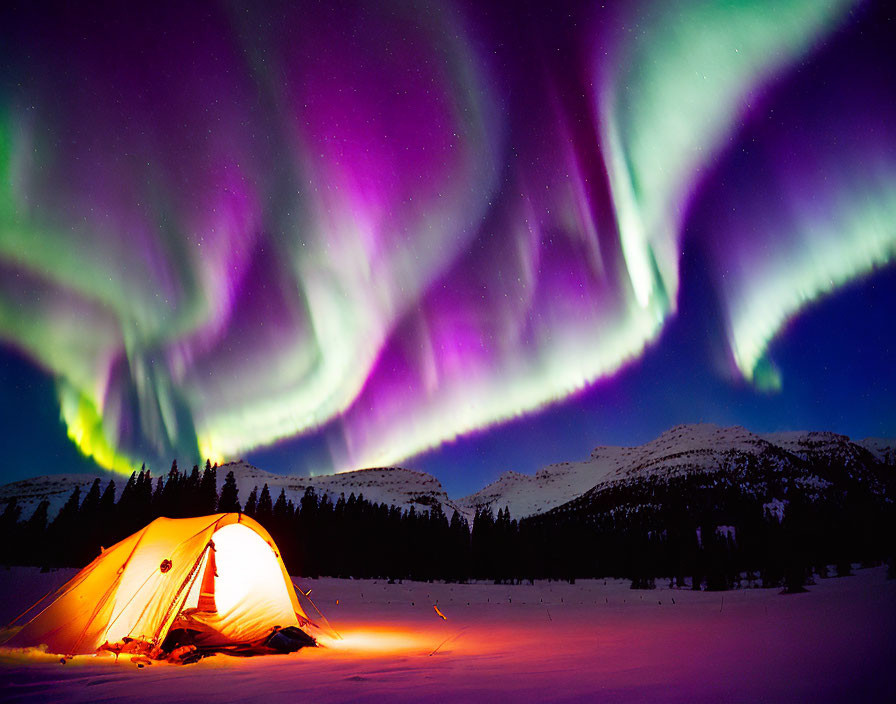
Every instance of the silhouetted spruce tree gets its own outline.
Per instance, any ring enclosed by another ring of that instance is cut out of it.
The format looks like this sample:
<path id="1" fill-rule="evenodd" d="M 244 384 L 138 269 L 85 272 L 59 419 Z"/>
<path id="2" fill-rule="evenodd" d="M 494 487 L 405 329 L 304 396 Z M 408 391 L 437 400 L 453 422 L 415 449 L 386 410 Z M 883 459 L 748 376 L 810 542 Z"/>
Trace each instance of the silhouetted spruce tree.
<path id="1" fill-rule="evenodd" d="M 100 490 L 100 479 L 96 477 L 80 506 L 76 521 L 73 551 L 73 560 L 76 565 L 87 564 L 99 554 L 99 508 L 101 495 Z"/>
<path id="2" fill-rule="evenodd" d="M 217 485 L 217 463 L 213 467 L 207 458 L 205 469 L 202 475 L 200 487 L 200 497 L 198 509 L 198 515 L 207 515 L 215 512 L 218 504 Z"/>
<path id="3" fill-rule="evenodd" d="M 18 498 L 14 497 L 7 502 L 3 513 L 0 517 L 0 528 L 4 533 L 9 534 L 18 522 L 21 515 L 21 508 L 18 504 Z"/>
<path id="4" fill-rule="evenodd" d="M 160 475 L 156 481 L 155 488 L 153 491 L 150 504 L 151 508 L 151 518 L 154 519 L 164 515 L 165 508 L 164 495 L 164 483 L 163 479 Z"/>
<path id="5" fill-rule="evenodd" d="M 473 576 L 477 578 L 488 578 L 494 576 L 494 532 L 495 522 L 490 508 L 476 511 L 471 536 L 471 545 L 473 568 Z"/>
<path id="6" fill-rule="evenodd" d="M 459 582 L 466 582 L 470 575 L 470 531 L 469 526 L 465 519 L 455 510 L 452 515 L 449 527 L 450 536 L 449 561 L 450 578 Z"/>
<path id="7" fill-rule="evenodd" d="M 135 532 L 149 523 L 154 517 L 152 511 L 152 478 L 150 470 L 145 469 L 141 469 L 136 485 L 134 508 L 132 520 L 134 527 L 128 534 Z"/>
<path id="8" fill-rule="evenodd" d="M 301 573 L 310 577 L 318 577 L 321 573 L 321 568 L 318 559 L 318 546 L 316 539 L 318 532 L 318 499 L 313 488 L 309 486 L 304 493 L 295 520 L 297 540 L 297 553 L 296 559 L 302 571 Z"/>
<path id="9" fill-rule="evenodd" d="M 114 480 L 110 480 L 107 485 L 100 499 L 97 514 L 97 540 L 100 548 L 107 548 L 117 542 L 115 521 L 116 511 L 115 497 L 116 489 Z"/>
<path id="10" fill-rule="evenodd" d="M 217 512 L 239 512 L 241 508 L 239 500 L 238 489 L 233 471 L 229 471 L 223 484 L 217 508 Z"/>
<path id="11" fill-rule="evenodd" d="M 158 503 L 154 508 L 154 512 L 156 516 L 162 516 L 172 518 L 180 517 L 180 501 L 182 497 L 182 493 L 181 476 L 175 459 L 172 464 L 166 479 L 162 482 L 161 476 L 158 483 L 161 488 L 161 492 L 157 500 L 154 494 L 154 500 Z"/>
<path id="12" fill-rule="evenodd" d="M 351 566 L 355 564 L 359 547 L 359 541 L 350 541 L 349 535 L 356 525 L 356 517 L 353 510 L 356 503 L 354 492 L 349 495 L 351 499 L 347 500 L 343 491 L 338 498 L 334 505 L 333 526 L 333 533 L 329 536 L 330 548 L 335 553 L 329 568 L 334 572 L 334 576 L 345 577 L 352 576 Z M 351 506 L 351 511 L 349 511 L 349 501 Z"/>
<path id="13" fill-rule="evenodd" d="M 132 472 L 122 491 L 114 510 L 115 516 L 112 521 L 114 525 L 110 542 L 114 543 L 133 533 L 132 526 L 134 525 L 137 502 L 137 472 Z"/>
<path id="14" fill-rule="evenodd" d="M 185 480 L 183 485 L 181 501 L 181 514 L 184 518 L 203 514 L 200 507 L 201 501 L 201 474 L 198 465 L 194 464 L 189 476 Z"/>
<path id="15" fill-rule="evenodd" d="M 132 499 L 135 491 L 137 476 L 136 471 L 133 471 L 124 487 L 120 496 L 119 505 L 123 505 Z"/>
<path id="16" fill-rule="evenodd" d="M 257 514 L 258 492 L 258 487 L 254 486 L 245 504 L 244 512 L 254 518 Z"/>
<path id="17" fill-rule="evenodd" d="M 292 563 L 294 551 L 294 533 L 290 529 L 293 519 L 293 510 L 291 502 L 286 501 L 285 489 L 282 489 L 273 507 L 272 517 L 270 523 L 270 529 L 285 563 Z"/>
<path id="18" fill-rule="evenodd" d="M 288 504 L 285 493 L 285 489 L 282 488 L 277 500 L 274 504 L 273 509 L 273 513 L 274 525 L 281 529 L 286 525 L 291 518 Z"/>
<path id="19" fill-rule="evenodd" d="M 402 563 L 404 548 L 402 532 L 403 521 L 402 512 L 397 506 L 390 506 L 383 513 L 383 536 L 379 541 L 384 551 L 381 562 L 385 575 L 393 580 L 403 575 Z"/>
<path id="20" fill-rule="evenodd" d="M 80 509 L 84 515 L 90 516 L 92 514 L 98 509 L 101 495 L 99 478 L 95 478 L 82 503 Z"/>
<path id="21" fill-rule="evenodd" d="M 45 499 L 40 502 L 32 515 L 25 523 L 20 535 L 22 548 L 21 557 L 22 564 L 41 566 L 50 565 L 50 559 L 47 550 L 47 532 L 49 501 Z"/>
<path id="22" fill-rule="evenodd" d="M 66 502 L 48 529 L 48 551 L 51 564 L 66 566 L 78 566 L 78 556 L 75 552 L 79 546 L 78 525 L 78 516 L 80 504 L 80 487 L 76 486 Z"/>
<path id="23" fill-rule="evenodd" d="M 403 531 L 402 542 L 405 548 L 404 561 L 402 572 L 402 577 L 412 579 L 417 579 L 419 571 L 418 562 L 418 556 L 420 529 L 420 521 L 414 505 L 413 504 L 403 516 Z"/>
<path id="24" fill-rule="evenodd" d="M 319 503 L 316 516 L 318 525 L 317 532 L 313 539 L 313 545 L 316 552 L 316 562 L 320 567 L 323 574 L 334 574 L 334 562 L 341 557 L 334 554 L 331 537 L 334 525 L 334 506 L 328 495 L 324 494 Z"/>
<path id="25" fill-rule="evenodd" d="M 510 561 L 511 542 L 512 540 L 509 510 L 506 506 L 504 509 L 499 509 L 492 531 L 491 539 L 492 543 L 491 548 L 492 577 L 496 583 L 505 583 L 509 580 L 511 568 Z"/>
<path id="26" fill-rule="evenodd" d="M 8 501 L 3 513 L 0 517 L 0 563 L 7 564 L 16 564 L 20 557 L 20 542 L 19 519 L 21 515 L 21 507 L 17 505 L 19 501 L 15 497 Z"/>
<path id="27" fill-rule="evenodd" d="M 270 526 L 273 512 L 273 507 L 269 489 L 267 483 L 265 483 L 259 496 L 255 517 L 260 523 L 266 527 Z"/>
<path id="28" fill-rule="evenodd" d="M 450 525 L 440 503 L 436 503 L 430 508 L 429 517 L 429 538 L 431 542 L 429 574 L 429 579 L 445 579 L 450 569 L 451 556 Z"/>

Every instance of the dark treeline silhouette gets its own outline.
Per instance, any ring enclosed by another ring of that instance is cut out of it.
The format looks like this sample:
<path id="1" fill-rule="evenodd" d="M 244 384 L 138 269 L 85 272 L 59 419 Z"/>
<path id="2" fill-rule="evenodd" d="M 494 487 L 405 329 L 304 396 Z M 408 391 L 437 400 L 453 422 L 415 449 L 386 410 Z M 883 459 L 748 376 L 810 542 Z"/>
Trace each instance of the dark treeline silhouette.
<path id="1" fill-rule="evenodd" d="M 265 526 L 274 538 L 292 575 L 464 581 L 472 578 L 514 583 L 525 580 L 618 577 L 630 579 L 634 588 L 652 588 L 657 579 L 668 579 L 673 586 L 724 591 L 742 582 L 799 592 L 816 575 L 848 575 L 854 562 L 870 565 L 886 560 L 894 567 L 894 509 L 886 483 L 892 480 L 886 470 L 870 479 L 834 465 L 822 469 L 820 476 L 838 476 L 838 482 L 804 487 L 793 477 L 762 464 L 727 465 L 712 473 L 698 472 L 670 477 L 649 477 L 603 485 L 554 511 L 519 521 L 511 519 L 508 509 L 477 511 L 472 526 L 455 511 L 449 520 L 438 503 L 406 510 L 367 501 L 361 496 L 320 496 L 309 488 L 296 505 L 283 491 L 273 498 L 267 485 L 252 490 L 242 506 L 233 472 L 228 473 L 218 496 L 216 467 L 207 462 L 203 471 L 180 472 L 175 462 L 166 476 L 154 478 L 144 469 L 131 475 L 116 501 L 116 482 L 96 480 L 83 497 L 77 487 L 52 522 L 48 520 L 48 503 L 43 501 L 29 518 L 22 520 L 16 500 L 10 501 L 0 517 L 0 563 L 82 567 L 111 545 L 161 516 L 176 518 L 242 510 Z M 768 501 L 769 495 L 786 497 L 786 501 Z"/>
<path id="2" fill-rule="evenodd" d="M 892 500 L 893 468 L 877 464 L 851 465 L 835 460 L 796 467 L 793 471 L 781 471 L 780 466 L 750 457 L 727 463 L 712 473 L 698 471 L 670 477 L 657 475 L 600 485 L 576 500 L 547 513 L 521 521 L 519 542 L 526 547 L 528 573 L 537 577 L 623 577 L 631 579 L 633 588 L 652 588 L 657 578 L 667 578 L 674 586 L 723 590 L 736 586 L 742 580 L 765 587 L 782 586 L 789 592 L 799 591 L 816 576 L 829 576 L 829 565 L 837 575 L 849 574 L 853 562 L 871 566 L 887 560 L 892 577 L 896 563 L 896 514 Z"/>
<path id="3" fill-rule="evenodd" d="M 180 518 L 241 510 L 261 522 L 273 536 L 291 573 L 309 576 L 372 577 L 467 580 L 471 562 L 471 532 L 468 523 L 455 511 L 449 521 L 438 503 L 419 512 L 368 502 L 361 496 L 339 496 L 336 501 L 308 490 L 296 506 L 282 491 L 274 500 L 267 485 L 252 490 L 243 508 L 233 472 L 227 474 L 219 496 L 216 490 L 218 468 L 207 462 L 203 472 L 195 465 L 191 472 L 180 472 L 175 461 L 167 475 L 155 478 L 144 468 L 130 476 L 116 502 L 117 484 L 96 479 L 85 495 L 76 487 L 56 517 L 48 522 L 48 501 L 41 502 L 31 517 L 20 521 L 21 511 L 16 500 L 9 501 L 0 517 L 0 564 L 83 567 L 105 549 L 159 517 Z"/>

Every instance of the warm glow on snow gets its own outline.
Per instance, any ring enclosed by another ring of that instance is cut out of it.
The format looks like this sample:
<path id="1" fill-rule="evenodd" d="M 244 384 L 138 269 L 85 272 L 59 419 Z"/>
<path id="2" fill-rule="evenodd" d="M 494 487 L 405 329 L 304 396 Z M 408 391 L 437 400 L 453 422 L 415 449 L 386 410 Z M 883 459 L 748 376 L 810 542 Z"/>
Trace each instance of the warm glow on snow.
<path id="1" fill-rule="evenodd" d="M 373 627 L 344 632 L 340 631 L 341 638 L 337 639 L 323 636 L 318 639 L 319 644 L 326 648 L 344 652 L 361 657 L 366 655 L 377 656 L 427 652 L 432 651 L 438 644 L 431 633 L 419 630 L 405 630 L 386 627 Z"/>

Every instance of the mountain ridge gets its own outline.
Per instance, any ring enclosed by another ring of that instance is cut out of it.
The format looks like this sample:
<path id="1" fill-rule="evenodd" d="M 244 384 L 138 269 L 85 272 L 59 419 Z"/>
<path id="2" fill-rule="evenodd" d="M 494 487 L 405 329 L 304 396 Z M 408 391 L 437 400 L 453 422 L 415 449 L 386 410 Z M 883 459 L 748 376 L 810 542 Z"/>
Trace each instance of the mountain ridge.
<path id="1" fill-rule="evenodd" d="M 260 491 L 266 483 L 274 500 L 281 491 L 296 504 L 309 487 L 335 500 L 340 494 L 362 496 L 368 501 L 424 510 L 438 503 L 449 516 L 455 509 L 470 521 L 478 510 L 508 509 L 513 519 L 546 513 L 575 500 L 604 485 L 653 477 L 670 478 L 684 474 L 714 472 L 746 457 L 771 464 L 783 471 L 796 472 L 800 463 L 818 461 L 843 463 L 847 466 L 874 463 L 896 466 L 896 439 L 870 438 L 854 441 L 847 436 L 827 431 L 792 431 L 758 434 L 739 426 L 720 426 L 712 424 L 685 424 L 672 427 L 653 440 L 638 446 L 597 446 L 586 460 L 554 463 L 529 474 L 507 471 L 478 491 L 460 498 L 450 498 L 437 478 L 425 472 L 401 467 L 369 468 L 336 474 L 313 476 L 280 475 L 263 470 L 241 459 L 218 466 L 217 481 L 219 493 L 228 472 L 233 471 L 243 504 L 254 487 Z M 119 491 L 126 479 L 120 475 L 98 474 L 45 475 L 0 486 L 0 504 L 16 498 L 22 510 L 22 518 L 27 518 L 41 500 L 48 499 L 51 519 L 78 485 L 83 496 L 95 478 L 115 480 Z M 808 483 L 821 484 L 828 480 L 818 478 Z"/>

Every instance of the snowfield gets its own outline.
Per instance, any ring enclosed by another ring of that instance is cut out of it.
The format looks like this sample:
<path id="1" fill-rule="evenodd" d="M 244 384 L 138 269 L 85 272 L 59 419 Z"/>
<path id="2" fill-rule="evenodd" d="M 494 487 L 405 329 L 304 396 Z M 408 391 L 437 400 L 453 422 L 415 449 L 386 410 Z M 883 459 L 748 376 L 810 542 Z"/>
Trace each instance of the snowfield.
<path id="1" fill-rule="evenodd" d="M 186 702 L 337 702 L 590 701 L 613 702 L 892 702 L 896 691 L 896 580 L 886 580 L 883 568 L 858 570 L 853 577 L 820 580 L 804 594 L 781 596 L 777 590 L 747 589 L 725 592 L 694 592 L 661 587 L 650 591 L 633 591 L 622 581 L 537 582 L 533 585 L 389 583 L 379 580 L 298 579 L 343 638 L 289 655 L 242 659 L 219 655 L 187 667 L 155 663 L 140 670 L 126 659 L 84 656 L 63 665 L 50 655 L 7 651 L 0 655 L 0 700 L 7 702 L 87 702 L 120 701 Z M 48 590 L 68 580 L 74 569 L 43 573 L 31 568 L 0 569 L 0 615 L 5 623 Z"/>

